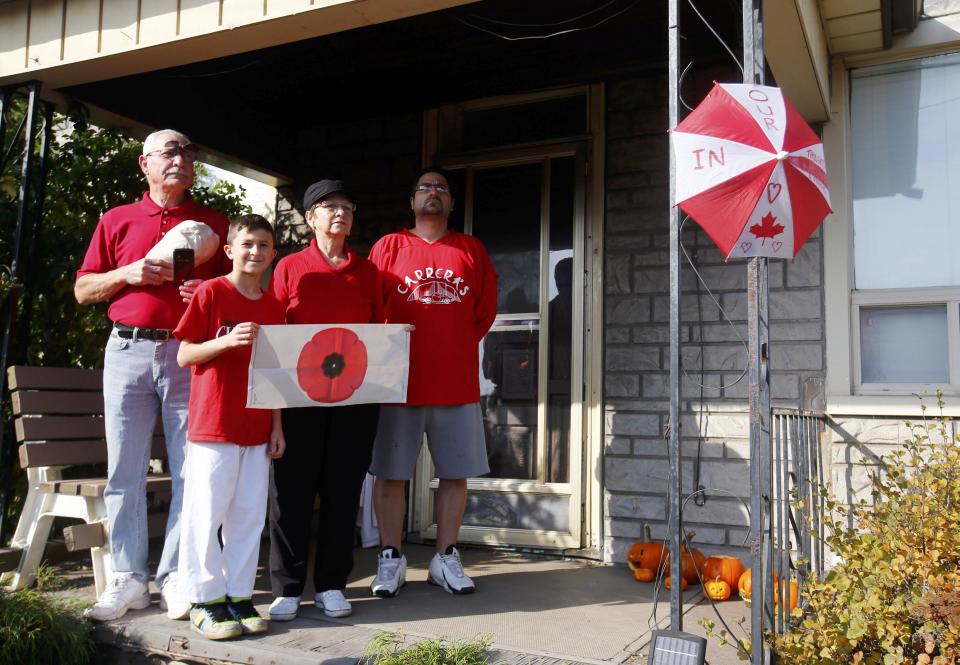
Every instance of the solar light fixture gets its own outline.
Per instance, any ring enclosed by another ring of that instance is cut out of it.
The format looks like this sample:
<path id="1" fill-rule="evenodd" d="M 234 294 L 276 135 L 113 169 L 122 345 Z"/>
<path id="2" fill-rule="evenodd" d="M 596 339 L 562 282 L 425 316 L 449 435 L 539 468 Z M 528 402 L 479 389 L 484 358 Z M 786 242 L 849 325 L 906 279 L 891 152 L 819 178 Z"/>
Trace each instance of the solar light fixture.
<path id="1" fill-rule="evenodd" d="M 653 631 L 648 654 L 648 665 L 704 665 L 707 640 L 703 638 L 678 631 Z"/>

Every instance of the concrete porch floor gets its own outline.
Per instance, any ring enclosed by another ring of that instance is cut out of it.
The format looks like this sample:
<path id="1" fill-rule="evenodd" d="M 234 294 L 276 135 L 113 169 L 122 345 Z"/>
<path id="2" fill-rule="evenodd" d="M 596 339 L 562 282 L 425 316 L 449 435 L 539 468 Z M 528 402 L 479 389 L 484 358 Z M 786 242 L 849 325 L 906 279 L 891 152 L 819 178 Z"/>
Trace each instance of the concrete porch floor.
<path id="1" fill-rule="evenodd" d="M 407 585 L 395 599 L 371 598 L 368 588 L 376 569 L 376 550 L 357 550 L 355 569 L 345 594 L 353 605 L 353 616 L 330 620 L 310 602 L 303 602 L 299 618 L 289 623 L 272 622 L 267 635 L 220 642 L 208 641 L 191 631 L 188 623 L 169 621 L 155 603 L 148 609 L 131 612 L 119 620 L 97 626 L 97 642 L 125 650 L 157 655 L 168 661 L 301 665 L 325 663 L 355 663 L 378 632 L 401 630 L 408 641 L 430 636 L 469 640 L 485 634 L 492 638 L 490 662 L 516 665 L 645 664 L 651 629 L 669 627 L 669 591 L 662 590 L 654 617 L 653 585 L 636 583 L 625 567 L 600 565 L 590 561 L 533 556 L 483 549 L 464 549 L 461 554 L 468 573 L 475 579 L 479 591 L 469 596 L 454 596 L 426 583 L 426 571 L 433 547 L 407 544 L 405 552 L 409 562 Z M 712 607 L 700 592 L 687 592 L 684 619 L 685 632 L 704 635 L 697 621 L 704 616 L 715 617 Z M 70 593 L 92 598 L 92 579 L 87 568 L 73 568 Z M 733 650 L 709 641 L 707 659 L 711 665 L 732 665 L 739 662 Z M 268 582 L 261 567 L 254 602 L 265 617 L 271 599 Z M 749 613 L 740 600 L 732 600 L 717 604 L 729 624 Z"/>

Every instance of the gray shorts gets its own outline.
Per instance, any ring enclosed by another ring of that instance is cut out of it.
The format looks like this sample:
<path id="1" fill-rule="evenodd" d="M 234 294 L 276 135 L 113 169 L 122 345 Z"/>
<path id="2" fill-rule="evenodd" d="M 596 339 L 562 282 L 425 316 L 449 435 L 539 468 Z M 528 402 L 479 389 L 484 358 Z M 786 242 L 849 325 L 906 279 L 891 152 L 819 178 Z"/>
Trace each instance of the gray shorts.
<path id="1" fill-rule="evenodd" d="M 437 477 L 444 479 L 464 479 L 489 473 L 483 424 L 479 403 L 442 406 L 404 406 L 382 405 L 370 471 L 373 475 L 394 480 L 408 480 L 413 476 L 425 432 Z"/>

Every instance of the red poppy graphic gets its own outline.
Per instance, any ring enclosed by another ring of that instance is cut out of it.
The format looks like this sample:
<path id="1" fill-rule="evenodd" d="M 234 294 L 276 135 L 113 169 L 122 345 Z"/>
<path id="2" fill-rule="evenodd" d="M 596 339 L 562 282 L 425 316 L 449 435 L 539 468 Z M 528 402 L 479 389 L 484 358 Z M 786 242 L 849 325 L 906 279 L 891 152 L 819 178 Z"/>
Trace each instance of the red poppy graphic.
<path id="1" fill-rule="evenodd" d="M 317 333 L 303 347 L 298 360 L 297 371 L 298 381 L 301 388 L 313 401 L 327 403 L 340 402 L 350 397 L 362 383 L 367 369 L 367 350 L 363 343 L 353 331 L 343 328 L 328 328 Z"/>

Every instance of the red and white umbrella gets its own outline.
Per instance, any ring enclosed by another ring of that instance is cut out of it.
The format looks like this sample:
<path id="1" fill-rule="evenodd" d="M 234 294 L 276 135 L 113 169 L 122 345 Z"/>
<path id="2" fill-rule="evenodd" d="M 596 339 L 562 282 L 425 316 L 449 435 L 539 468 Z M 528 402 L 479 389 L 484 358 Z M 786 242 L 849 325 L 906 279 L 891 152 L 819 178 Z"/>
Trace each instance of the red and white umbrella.
<path id="1" fill-rule="evenodd" d="M 696 220 L 728 258 L 759 257 L 793 258 L 810 235 L 831 211 L 822 142 L 777 87 L 759 85 L 715 83 L 709 94 L 670 134 L 676 165 L 676 205 Z"/>

